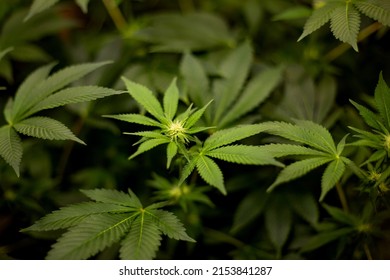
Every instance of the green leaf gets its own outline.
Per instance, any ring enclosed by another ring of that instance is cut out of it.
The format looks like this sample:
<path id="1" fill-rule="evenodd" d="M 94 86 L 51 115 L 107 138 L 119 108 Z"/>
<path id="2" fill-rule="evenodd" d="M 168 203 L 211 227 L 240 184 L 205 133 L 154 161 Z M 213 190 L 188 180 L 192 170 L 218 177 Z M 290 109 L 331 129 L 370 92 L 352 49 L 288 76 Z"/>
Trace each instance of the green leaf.
<path id="1" fill-rule="evenodd" d="M 14 170 L 17 176 L 19 177 L 20 173 L 19 169 L 23 151 L 22 147 L 22 143 L 18 135 L 12 127 L 7 125 L 0 128 L 0 155 Z"/>
<path id="2" fill-rule="evenodd" d="M 162 122 L 166 119 L 162 108 L 158 100 L 157 99 L 150 90 L 143 86 L 139 84 L 137 84 L 123 77 L 122 79 L 125 83 L 127 90 L 128 90 L 130 95 L 148 112 L 160 121 Z"/>
<path id="3" fill-rule="evenodd" d="M 109 96 L 114 95 L 120 94 L 122 92 L 111 89 L 102 87 L 94 86 L 81 86 L 79 87 L 75 87 L 67 88 L 63 90 L 57 92 L 49 96 L 38 103 L 27 112 L 26 111 L 26 115 L 31 115 L 39 111 L 53 108 L 73 103 L 77 103 L 90 101 Z"/>
<path id="4" fill-rule="evenodd" d="M 216 109 L 214 117 L 214 124 L 218 124 L 221 118 L 231 104 L 236 100 L 247 77 L 252 61 L 252 48 L 248 41 L 246 41 L 229 55 L 223 62 L 220 68 L 220 73 L 222 77 L 222 80 L 217 80 L 214 84 L 215 105 Z"/>
<path id="5" fill-rule="evenodd" d="M 91 190 L 81 190 L 81 192 L 91 199 L 95 201 L 104 203 L 122 205 L 122 206 L 126 206 L 134 208 L 142 208 L 142 204 L 141 203 L 135 194 L 129 189 L 127 194 L 123 192 L 115 190 L 107 189 L 93 189 Z"/>
<path id="6" fill-rule="evenodd" d="M 336 8 L 340 6 L 345 6 L 343 4 L 339 2 L 340 3 L 329 1 L 328 1 L 324 3 L 324 6 L 318 9 L 314 10 L 314 11 L 308 20 L 306 21 L 302 35 L 299 37 L 298 41 L 302 40 L 305 37 L 315 31 L 321 27 L 330 20 L 331 16 L 331 15 Z"/>
<path id="7" fill-rule="evenodd" d="M 190 128 L 197 123 L 197 122 L 202 116 L 207 108 L 211 103 L 213 101 L 209 101 L 207 104 L 200 109 L 196 111 L 191 115 L 188 118 L 185 123 L 185 128 Z"/>
<path id="8" fill-rule="evenodd" d="M 180 52 L 205 50 L 221 46 L 230 46 L 234 43 L 225 23 L 221 18 L 214 14 L 204 13 L 187 13 L 183 14 L 173 13 L 161 13 L 157 15 L 149 16 L 146 28 L 140 30 L 135 34 L 135 38 L 155 45 L 150 49 L 155 52 Z"/>
<path id="9" fill-rule="evenodd" d="M 239 119 L 242 116 L 257 107 L 266 99 L 279 83 L 281 78 L 282 73 L 281 68 L 271 68 L 259 73 L 256 77 L 252 78 L 244 90 L 241 96 L 223 116 L 221 120 L 218 124 L 219 127 L 223 127 L 232 122 Z"/>
<path id="10" fill-rule="evenodd" d="M 198 160 L 196 162 L 196 167 L 200 175 L 207 183 L 221 191 L 221 193 L 226 195 L 226 190 L 224 184 L 223 175 L 220 169 L 216 163 L 211 159 L 206 156 L 199 156 Z"/>
<path id="11" fill-rule="evenodd" d="M 187 178 L 188 178 L 195 168 L 199 159 L 199 156 L 195 156 L 190 159 L 190 160 L 184 167 L 181 173 L 180 178 L 178 184 L 180 187 L 184 182 Z"/>
<path id="12" fill-rule="evenodd" d="M 309 8 L 302 6 L 296 6 L 298 7 L 293 7 L 286 10 L 280 13 L 273 17 L 274 22 L 275 21 L 286 20 L 292 20 L 304 18 L 311 16 L 312 12 Z"/>
<path id="13" fill-rule="evenodd" d="M 176 156 L 178 149 L 178 148 L 175 142 L 170 142 L 167 146 L 167 169 L 169 169 L 172 159 Z"/>
<path id="14" fill-rule="evenodd" d="M 341 224 L 348 225 L 354 227 L 358 226 L 360 223 L 359 219 L 356 217 L 352 215 L 347 213 L 341 209 L 336 207 L 331 206 L 324 204 L 323 206 L 328 213 L 337 221 L 343 223 Z"/>
<path id="15" fill-rule="evenodd" d="M 389 1 L 383 0 L 356 0 L 352 3 L 356 6 L 356 8 L 369 17 L 370 17 L 378 21 L 384 25 L 390 26 L 390 5 Z"/>
<path id="16" fill-rule="evenodd" d="M 289 165 L 281 171 L 275 181 L 268 189 L 268 191 L 272 191 L 275 187 L 283 183 L 293 180 L 302 176 L 306 174 L 312 170 L 333 160 L 328 157 L 316 157 L 314 158 L 310 158 L 295 162 Z"/>
<path id="17" fill-rule="evenodd" d="M 74 135 L 67 127 L 60 122 L 50 118 L 46 117 L 32 117 L 19 122 L 14 125 L 15 130 L 23 134 L 34 137 L 39 138 L 53 140 L 72 140 L 85 145 L 85 143 Z"/>
<path id="18" fill-rule="evenodd" d="M 233 234 L 237 233 L 244 227 L 253 223 L 256 218 L 261 215 L 265 207 L 269 197 L 263 189 L 256 191 L 252 192 L 245 196 L 240 202 L 235 212 L 233 219 L 233 224 L 231 230 Z"/>
<path id="19" fill-rule="evenodd" d="M 206 72 L 201 64 L 198 59 L 191 54 L 186 52 L 182 59 L 180 66 L 180 72 L 184 79 L 184 88 L 187 89 L 187 93 L 191 101 L 198 107 L 202 107 L 207 103 L 210 98 L 208 94 L 209 88 L 209 83 Z"/>
<path id="20" fill-rule="evenodd" d="M 289 144 L 267 144 L 269 145 L 264 145 L 259 147 L 270 153 L 273 157 L 277 158 L 281 157 L 298 155 L 313 156 L 327 156 L 327 153 L 310 148 L 302 146 Z"/>
<path id="21" fill-rule="evenodd" d="M 260 124 L 252 124 L 250 125 L 242 125 L 227 129 L 220 130 L 214 133 L 209 137 L 205 140 L 203 150 L 208 151 L 216 148 L 222 146 L 227 145 L 232 143 L 243 139 L 257 134 L 264 131 L 268 128 L 268 125 Z"/>
<path id="22" fill-rule="evenodd" d="M 14 114 L 14 118 L 18 120 L 22 119 L 28 116 L 25 114 L 33 107 L 51 94 L 86 75 L 100 67 L 101 67 L 111 62 L 105 62 L 91 63 L 87 63 L 76 65 L 70 66 L 58 71 L 50 76 L 44 80 L 36 80 L 37 85 L 31 85 L 32 87 L 29 92 L 27 92 L 22 100 L 23 102 L 20 106 L 15 109 Z M 49 66 L 41 71 L 40 72 L 46 73 L 45 70 L 53 66 Z M 16 103 L 18 93 L 17 92 L 15 99 L 15 107 Z M 42 78 L 42 75 L 39 76 Z"/>
<path id="23" fill-rule="evenodd" d="M 208 156 L 230 162 L 242 164 L 267 165 L 269 164 L 278 166 L 283 167 L 284 165 L 274 159 L 272 155 L 267 150 L 262 147 L 257 146 L 237 145 L 227 146 L 217 148 L 206 153 Z"/>
<path id="24" fill-rule="evenodd" d="M 147 216 L 143 210 L 134 221 L 131 225 L 130 231 L 125 239 L 122 241 L 120 251 L 120 258 L 123 260 L 144 260 L 153 259 L 155 256 L 159 246 L 160 246 L 161 234 L 159 230 L 154 223 L 152 219 L 148 214 Z"/>
<path id="25" fill-rule="evenodd" d="M 61 229 L 68 228 L 74 226 L 78 224 L 87 217 L 93 214 L 110 213 L 117 213 L 130 212 L 131 209 L 129 207 L 116 204 L 105 203 L 87 202 L 76 204 L 61 208 L 45 216 L 36 222 L 31 226 L 22 230 L 22 232 L 31 231 L 45 231 Z"/>
<path id="26" fill-rule="evenodd" d="M 104 214 L 94 215 L 86 217 L 83 222 L 71 228 L 68 232 L 64 233 L 52 247 L 47 256 L 46 259 L 56 260 L 63 259 L 86 259 L 96 254 L 112 244 L 120 240 L 126 233 L 126 232 L 134 220 L 134 216 L 127 214 L 112 214 L 106 213 Z"/>
<path id="27" fill-rule="evenodd" d="M 47 62 L 51 60 L 51 59 L 50 55 L 46 53 L 43 49 L 35 45 L 31 44 L 24 44 L 22 45 L 16 46 L 10 55 L 14 60 L 25 62 Z"/>
<path id="28" fill-rule="evenodd" d="M 26 21 L 32 17 L 33 16 L 51 7 L 58 2 L 60 1 L 58 0 L 34 0 L 34 1 L 31 6 L 29 12 L 25 18 L 24 21 Z"/>
<path id="29" fill-rule="evenodd" d="M 299 191 L 295 191 L 293 192 L 288 192 L 287 195 L 289 203 L 296 213 L 313 226 L 317 225 L 320 215 L 318 207 L 318 202 L 314 198 L 312 194 L 306 191 L 305 192 Z"/>
<path id="30" fill-rule="evenodd" d="M 383 78 L 382 72 L 381 74 L 380 72 L 379 79 L 379 80 L 375 90 L 375 99 L 378 110 L 384 122 L 386 128 L 390 130 L 390 89 L 387 85 Z"/>
<path id="31" fill-rule="evenodd" d="M 160 138 L 156 139 L 150 139 L 145 141 L 139 145 L 137 151 L 130 156 L 129 159 L 130 160 L 139 155 L 156 147 L 162 144 L 165 144 L 170 142 L 170 140 L 168 139 L 163 138 Z"/>
<path id="32" fill-rule="evenodd" d="M 187 241 L 191 242 L 195 242 L 195 240 L 188 236 L 182 223 L 178 219 L 175 215 L 170 212 L 162 210 L 148 210 L 147 206 L 145 213 L 145 215 L 150 215 L 155 223 L 161 231 L 164 234 L 173 239 Z"/>
<path id="33" fill-rule="evenodd" d="M 177 78 L 173 79 L 170 85 L 166 91 L 165 90 L 163 101 L 164 110 L 166 118 L 170 119 L 171 120 L 173 119 L 176 113 L 178 107 L 179 97 L 179 92 L 176 83 L 176 79 Z"/>
<path id="34" fill-rule="evenodd" d="M 88 12 L 88 4 L 90 0 L 75 0 L 77 4 L 85 14 L 86 13 Z"/>
<path id="35" fill-rule="evenodd" d="M 351 100 L 349 101 L 358 109 L 359 113 L 363 118 L 366 123 L 367 124 L 373 128 L 379 130 L 381 130 L 381 127 L 380 127 L 378 118 L 376 114 L 367 108 Z"/>
<path id="36" fill-rule="evenodd" d="M 263 123 L 263 131 L 266 131 L 268 133 L 280 136 L 293 141 L 308 145 L 319 150 L 324 152 L 328 154 L 336 154 L 336 148 L 333 140 L 331 135 L 328 130 L 321 126 L 310 121 L 296 121 L 297 125 L 292 124 L 284 122 L 271 122 Z"/>
<path id="37" fill-rule="evenodd" d="M 354 232 L 354 229 L 350 228 L 344 228 L 340 229 L 328 232 L 323 232 L 316 235 L 309 239 L 307 243 L 301 248 L 300 252 L 302 253 L 312 251 L 322 246 L 335 240 L 339 239 L 344 236 L 347 236 L 353 232 Z"/>
<path id="38" fill-rule="evenodd" d="M 357 37 L 359 32 L 360 26 L 360 14 L 356 9 L 348 0 L 345 6 L 336 7 L 334 11 L 332 12 L 330 22 L 331 20 L 331 30 L 335 37 L 341 41 L 349 44 L 353 47 L 355 51 L 358 51 L 357 41 Z"/>
<path id="39" fill-rule="evenodd" d="M 320 201 L 322 201 L 327 193 L 333 188 L 340 179 L 344 173 L 345 169 L 345 165 L 343 161 L 339 158 L 330 163 L 325 170 L 325 171 L 322 177 L 321 187 L 322 191 L 321 192 Z"/>
<path id="40" fill-rule="evenodd" d="M 23 110 L 30 105 L 30 104 L 34 89 L 44 80 L 46 79 L 55 64 L 53 63 L 44 66 L 39 68 L 30 74 L 22 83 L 19 87 L 16 93 L 13 108 L 12 119 L 16 119 L 16 116 L 20 115 Z"/>
<path id="41" fill-rule="evenodd" d="M 3 113 L 6 120 L 11 127 L 12 125 L 12 110 L 14 102 L 12 98 L 10 98 L 12 97 L 8 98 L 6 105 L 5 105 Z"/>
<path id="42" fill-rule="evenodd" d="M 0 51 L 0 62 L 4 56 L 8 53 L 12 51 L 14 48 L 12 47 L 8 47 L 7 49 Z"/>
<path id="43" fill-rule="evenodd" d="M 279 258 L 283 247 L 286 242 L 292 226 L 292 215 L 290 207 L 286 206 L 288 202 L 284 196 L 275 196 L 267 205 L 267 211 L 265 211 L 265 224 L 268 234 L 278 253 Z"/>
<path id="44" fill-rule="evenodd" d="M 103 115 L 103 117 L 115 119 L 131 123 L 134 123 L 143 125 L 160 127 L 162 126 L 160 123 L 148 117 L 138 114 L 121 114 L 117 115 Z"/>

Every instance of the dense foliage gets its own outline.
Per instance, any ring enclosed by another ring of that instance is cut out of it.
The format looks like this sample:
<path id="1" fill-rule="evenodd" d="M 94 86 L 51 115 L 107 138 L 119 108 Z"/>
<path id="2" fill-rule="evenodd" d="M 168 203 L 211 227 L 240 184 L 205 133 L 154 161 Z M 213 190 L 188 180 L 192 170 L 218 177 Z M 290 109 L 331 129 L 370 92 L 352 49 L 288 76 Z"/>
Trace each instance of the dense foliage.
<path id="1" fill-rule="evenodd" d="M 0 258 L 31 259 L 315 259 L 389 259 L 390 239 L 390 167 L 388 161 L 390 146 L 390 55 L 389 51 L 390 2 L 386 0 L 215 0 L 189 0 L 161 1 L 141 0 L 50 1 L 4 0 L 0 4 L 0 109 L 3 113 L 0 124 Z"/>

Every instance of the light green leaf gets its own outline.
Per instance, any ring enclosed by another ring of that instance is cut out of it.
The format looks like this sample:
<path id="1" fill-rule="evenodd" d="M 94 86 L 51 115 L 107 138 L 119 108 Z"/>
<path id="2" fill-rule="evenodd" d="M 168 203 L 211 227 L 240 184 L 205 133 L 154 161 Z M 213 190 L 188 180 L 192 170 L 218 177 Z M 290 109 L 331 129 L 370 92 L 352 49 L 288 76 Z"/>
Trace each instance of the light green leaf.
<path id="1" fill-rule="evenodd" d="M 321 192 L 320 201 L 322 201 L 327 193 L 334 187 L 344 173 L 345 169 L 345 165 L 343 161 L 339 158 L 332 161 L 327 167 L 322 177 L 321 187 L 322 191 Z"/>
<path id="2" fill-rule="evenodd" d="M 167 169 L 169 169 L 172 159 L 176 156 L 178 149 L 178 148 L 175 142 L 170 142 L 167 146 Z"/>
<path id="3" fill-rule="evenodd" d="M 249 112 L 258 106 L 266 99 L 279 83 L 281 78 L 282 70 L 281 68 L 271 68 L 259 73 L 256 77 L 252 78 L 244 90 L 241 96 L 223 116 L 221 120 L 218 124 L 219 127 L 223 127 L 232 122 L 239 119 L 240 117 Z"/>
<path id="4" fill-rule="evenodd" d="M 264 131 L 268 128 L 268 124 L 252 124 L 250 125 L 242 125 L 227 129 L 220 130 L 216 132 L 206 139 L 204 143 L 203 151 L 211 150 L 221 146 L 227 145 L 232 143 L 243 139 L 257 134 Z"/>
<path id="5" fill-rule="evenodd" d="M 360 14 L 353 5 L 348 1 L 345 6 L 336 7 L 334 11 L 332 12 L 330 22 L 331 20 L 331 30 L 335 37 L 341 41 L 349 44 L 353 47 L 355 51 L 358 51 L 357 41 L 357 37 L 359 32 L 360 26 Z"/>
<path id="6" fill-rule="evenodd" d="M 296 6 L 293 7 L 288 9 L 280 13 L 273 17 L 274 22 L 275 21 L 286 20 L 292 20 L 304 18 L 311 16 L 312 12 L 311 9 L 304 6 L 300 6 L 294 7 Z"/>
<path id="7" fill-rule="evenodd" d="M 75 87 L 67 88 L 63 90 L 57 92 L 49 96 L 38 103 L 27 112 L 26 112 L 25 116 L 28 116 L 42 110 L 49 109 L 73 103 L 77 103 L 90 101 L 105 97 L 122 93 L 122 92 L 107 88 L 95 86 L 81 86 L 79 87 Z"/>
<path id="8" fill-rule="evenodd" d="M 106 213 L 104 214 L 92 215 L 85 218 L 83 222 L 71 228 L 68 232 L 64 233 L 52 247 L 47 256 L 46 259 L 56 260 L 63 259 L 86 259 L 101 251 L 108 246 L 120 240 L 126 233 L 135 218 L 131 215 L 127 214 L 112 214 Z"/>
<path id="9" fill-rule="evenodd" d="M 284 165 L 274 159 L 272 155 L 267 150 L 262 147 L 257 146 L 237 145 L 231 146 L 224 146 L 207 152 L 206 155 L 211 157 L 216 158 L 230 162 L 242 164 L 267 165 L 274 165 L 278 166 L 283 167 Z"/>
<path id="10" fill-rule="evenodd" d="M 277 186 L 283 183 L 293 180 L 302 176 L 306 174 L 312 170 L 331 161 L 332 159 L 328 157 L 317 157 L 311 158 L 295 162 L 289 165 L 281 171 L 273 184 L 269 187 L 267 191 L 271 191 Z"/>
<path id="11" fill-rule="evenodd" d="M 176 78 L 174 78 L 171 83 L 167 90 L 166 90 L 164 94 L 163 103 L 165 115 L 169 120 L 173 119 L 176 113 L 178 105 L 179 99 L 179 92 L 176 83 Z"/>
<path id="12" fill-rule="evenodd" d="M 178 219 L 175 215 L 170 212 L 162 210 L 148 210 L 147 206 L 145 213 L 145 215 L 149 215 L 152 217 L 153 221 L 158 227 L 161 231 L 164 234 L 171 238 L 178 240 L 182 240 L 191 242 L 195 242 L 195 240 L 188 236 L 182 223 Z"/>
<path id="13" fill-rule="evenodd" d="M 211 159 L 206 156 L 199 156 L 198 160 L 196 162 L 196 166 L 198 171 L 200 175 L 207 183 L 221 191 L 221 193 L 226 195 L 226 190 L 224 184 L 223 175 L 220 169 L 216 163 Z"/>
<path id="14" fill-rule="evenodd" d="M 46 231 L 53 230 L 62 229 L 74 226 L 80 223 L 84 219 L 89 216 L 93 214 L 108 213 L 119 213 L 130 212 L 132 209 L 126 206 L 115 204 L 106 203 L 86 202 L 76 204 L 61 208 L 45 216 L 36 222 L 31 226 L 22 230 L 22 232 L 31 231 Z"/>
<path id="15" fill-rule="evenodd" d="M 390 89 L 387 85 L 383 78 L 382 72 L 381 74 L 380 72 L 379 79 L 379 80 L 375 90 L 375 99 L 378 110 L 384 122 L 386 128 L 390 130 Z"/>
<path id="16" fill-rule="evenodd" d="M 0 128 L 0 155 L 14 170 L 18 177 L 20 174 L 19 169 L 23 151 L 22 147 L 22 143 L 18 135 L 12 127 L 5 125 Z"/>
<path id="17" fill-rule="evenodd" d="M 160 123 L 148 117 L 138 114 L 121 114 L 117 115 L 103 115 L 103 117 L 115 119 L 131 123 L 134 123 L 143 125 L 160 127 L 162 126 Z"/>
<path id="18" fill-rule="evenodd" d="M 308 145 L 314 148 L 324 152 L 328 154 L 336 154 L 336 148 L 332 137 L 329 132 L 323 127 L 310 121 L 296 121 L 298 125 L 294 125 L 289 123 L 283 122 L 269 122 L 263 123 L 264 130 L 268 133 L 280 136 L 293 141 Z"/>
<path id="19" fill-rule="evenodd" d="M 201 64 L 198 59 L 191 54 L 186 52 L 182 59 L 180 66 L 180 72 L 184 79 L 184 86 L 190 99 L 197 107 L 201 107 L 205 105 L 208 101 L 210 97 L 208 93 L 209 89 L 209 83 L 206 72 Z"/>
<path id="20" fill-rule="evenodd" d="M 378 21 L 384 25 L 390 26 L 390 2 L 385 0 L 356 0 L 352 3 L 356 6 L 356 8 L 369 17 L 370 17 Z"/>
<path id="21" fill-rule="evenodd" d="M 36 85 L 32 85 L 32 87 L 28 95 L 25 95 L 22 106 L 14 111 L 14 119 L 20 120 L 26 117 L 26 113 L 33 107 L 51 94 L 86 75 L 100 67 L 101 67 L 111 62 L 105 62 L 91 63 L 87 63 L 76 65 L 70 66 L 58 71 L 42 81 L 38 80 Z M 15 104 L 16 102 L 17 95 L 15 98 Z"/>
<path id="22" fill-rule="evenodd" d="M 85 14 L 86 13 L 88 12 L 88 4 L 90 0 L 75 0 L 77 4 Z"/>
<path id="23" fill-rule="evenodd" d="M 327 153 L 310 148 L 302 146 L 289 144 L 267 144 L 269 145 L 264 145 L 259 147 L 269 152 L 272 156 L 276 158 L 281 157 L 298 155 L 313 156 L 327 156 Z"/>
<path id="24" fill-rule="evenodd" d="M 34 0 L 34 1 L 31 6 L 29 12 L 25 18 L 24 21 L 26 21 L 32 17 L 33 16 L 49 8 L 58 2 L 60 1 L 58 0 Z"/>
<path id="25" fill-rule="evenodd" d="M 178 184 L 179 186 L 183 184 L 186 179 L 188 178 L 195 168 L 197 164 L 198 159 L 199 161 L 199 156 L 195 156 L 190 159 L 190 160 L 184 167 L 181 173 L 180 178 Z"/>
<path id="26" fill-rule="evenodd" d="M 60 122 L 50 118 L 46 117 L 32 117 L 27 119 L 26 119 L 15 124 L 14 125 L 15 130 L 23 134 L 34 137 L 39 138 L 53 140 L 72 140 L 85 145 L 85 143 L 74 135 L 67 127 Z"/>
<path id="27" fill-rule="evenodd" d="M 150 90 L 143 86 L 139 84 L 137 84 L 123 77 L 122 79 L 125 83 L 126 87 L 129 92 L 130 95 L 148 112 L 160 121 L 162 122 L 166 119 L 162 108 L 158 100 L 157 99 Z"/>
<path id="28" fill-rule="evenodd" d="M 190 115 L 185 123 L 185 128 L 190 128 L 197 123 L 197 121 L 201 118 L 205 111 L 212 101 L 209 101 L 207 104 L 200 109 L 196 111 L 191 115 Z"/>
<path id="29" fill-rule="evenodd" d="M 308 20 L 306 21 L 302 35 L 299 37 L 298 41 L 302 40 L 305 37 L 315 31 L 321 27 L 330 20 L 331 16 L 331 15 L 336 8 L 336 7 L 340 6 L 344 6 L 343 3 L 339 3 L 335 2 L 327 1 L 324 6 L 318 9 L 314 10 L 314 11 Z"/>
<path id="30" fill-rule="evenodd" d="M 121 191 L 109 189 L 93 189 L 91 190 L 81 190 L 81 192 L 91 199 L 95 201 L 104 203 L 121 205 L 139 209 L 143 207 L 137 196 L 129 189 L 127 194 Z"/>
<path id="31" fill-rule="evenodd" d="M 52 63 L 45 66 L 39 68 L 30 74 L 22 83 L 19 87 L 16 93 L 13 108 L 12 117 L 13 121 L 17 116 L 21 114 L 23 110 L 30 105 L 34 89 L 44 80 L 46 79 L 55 64 Z"/>
<path id="32" fill-rule="evenodd" d="M 130 156 L 129 159 L 130 160 L 139 155 L 154 148 L 159 145 L 168 143 L 171 141 L 168 139 L 163 138 L 159 138 L 157 139 L 150 139 L 145 141 L 139 145 L 137 151 Z"/>
<path id="33" fill-rule="evenodd" d="M 252 60 L 252 48 L 248 41 L 246 41 L 229 55 L 223 62 L 220 68 L 220 73 L 222 76 L 222 80 L 217 80 L 214 84 L 215 107 L 216 109 L 214 117 L 214 124 L 219 124 L 221 117 L 225 114 L 229 107 L 237 98 L 249 72 Z"/>
<path id="34" fill-rule="evenodd" d="M 147 215 L 142 211 L 138 217 L 134 221 L 131 225 L 130 231 L 126 237 L 121 244 L 120 253 L 120 258 L 123 260 L 148 260 L 154 258 L 159 247 L 160 246 L 161 234 L 158 228 L 154 223 L 151 217 Z"/>
<path id="35" fill-rule="evenodd" d="M 381 130 L 381 127 L 380 127 L 378 118 L 376 114 L 367 108 L 351 100 L 349 101 L 358 109 L 359 113 L 363 118 L 366 123 L 367 124 L 373 128 L 379 130 Z"/>

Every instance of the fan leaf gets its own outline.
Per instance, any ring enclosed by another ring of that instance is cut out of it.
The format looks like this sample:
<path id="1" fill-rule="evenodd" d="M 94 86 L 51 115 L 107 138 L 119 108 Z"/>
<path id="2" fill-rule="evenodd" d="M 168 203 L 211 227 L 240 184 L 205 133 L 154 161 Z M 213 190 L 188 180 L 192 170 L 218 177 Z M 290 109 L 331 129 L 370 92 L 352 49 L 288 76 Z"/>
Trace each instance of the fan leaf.
<path id="1" fill-rule="evenodd" d="M 220 169 L 216 163 L 211 159 L 205 156 L 199 156 L 198 160 L 196 162 L 196 166 L 198 171 L 200 175 L 207 183 L 221 191 L 222 194 L 226 194 L 226 188 L 225 190 L 223 175 Z"/>
<path id="2" fill-rule="evenodd" d="M 325 170 L 325 171 L 322 177 L 321 187 L 322 191 L 321 192 L 320 201 L 322 201 L 327 193 L 333 188 L 340 179 L 344 173 L 345 169 L 345 164 L 342 160 L 342 159 L 338 158 L 330 163 Z"/>
<path id="3" fill-rule="evenodd" d="M 326 157 L 316 157 L 314 158 L 310 158 L 295 162 L 289 165 L 281 171 L 275 181 L 268 189 L 268 191 L 272 191 L 275 187 L 283 183 L 288 182 L 295 179 L 300 177 L 306 174 L 312 170 L 331 161 L 333 159 Z"/>
<path id="4" fill-rule="evenodd" d="M 272 155 L 267 150 L 262 147 L 257 146 L 237 145 L 231 146 L 226 146 L 215 149 L 207 152 L 207 156 L 230 162 L 242 164 L 267 165 L 269 164 L 278 166 L 283 167 L 284 165 L 274 159 Z"/>
<path id="5" fill-rule="evenodd" d="M 122 79 L 124 82 L 129 93 L 143 108 L 157 119 L 162 122 L 164 122 L 165 118 L 165 116 L 162 108 L 158 100 L 149 89 L 139 84 L 133 82 L 123 77 Z"/>
<path id="6" fill-rule="evenodd" d="M 366 1 L 359 0 L 355 0 L 354 4 L 358 10 L 359 10 L 364 14 L 376 20 L 385 25 L 390 26 L 390 2 L 385 0 L 364 0 Z"/>
<path id="7" fill-rule="evenodd" d="M 154 258 L 159 247 L 160 246 L 161 234 L 158 228 L 155 224 L 150 216 L 146 215 L 144 211 L 141 212 L 131 225 L 130 231 L 125 239 L 121 242 L 120 257 L 123 260 L 146 260 Z"/>
<path id="8" fill-rule="evenodd" d="M 64 233 L 52 247 L 46 258 L 51 260 L 68 259 L 87 259 L 101 251 L 105 248 L 120 240 L 126 233 L 134 219 L 134 215 L 124 214 L 111 214 L 107 213 L 105 214 L 93 215 L 85 218 L 83 222 L 71 228 L 68 232 Z"/>
<path id="9" fill-rule="evenodd" d="M 46 117 L 32 117 L 19 122 L 14 125 L 15 130 L 23 134 L 34 137 L 39 138 L 53 140 L 72 140 L 85 145 L 85 143 L 74 135 L 66 126 L 59 122 L 53 119 Z"/>
<path id="10" fill-rule="evenodd" d="M 0 155 L 14 170 L 18 178 L 20 174 L 20 165 L 23 152 L 22 143 L 20 138 L 13 128 L 7 125 L 0 127 Z"/>
<path id="11" fill-rule="evenodd" d="M 357 41 L 357 37 L 359 32 L 360 26 L 360 14 L 356 9 L 351 3 L 347 2 L 345 6 L 336 7 L 334 11 L 332 12 L 330 22 L 331 20 L 331 30 L 335 37 L 341 41 L 349 44 L 353 47 L 355 51 L 358 51 Z"/>

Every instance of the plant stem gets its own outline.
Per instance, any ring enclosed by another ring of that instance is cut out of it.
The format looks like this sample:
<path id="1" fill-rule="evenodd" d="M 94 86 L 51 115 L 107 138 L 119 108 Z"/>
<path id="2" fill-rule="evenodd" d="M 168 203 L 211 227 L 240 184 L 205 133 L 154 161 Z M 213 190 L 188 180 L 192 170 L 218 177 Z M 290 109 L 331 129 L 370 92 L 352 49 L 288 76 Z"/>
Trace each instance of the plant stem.
<path id="1" fill-rule="evenodd" d="M 368 260 L 373 260 L 372 255 L 368 246 L 367 243 L 364 243 L 364 251 L 366 255 Z"/>
<path id="2" fill-rule="evenodd" d="M 115 25 L 118 30 L 122 32 L 123 31 L 124 31 L 127 25 L 127 23 L 123 15 L 116 4 L 114 0 L 102 0 L 105 6 Z"/>
<path id="3" fill-rule="evenodd" d="M 337 182 L 336 185 L 337 192 L 341 203 L 342 205 L 342 207 L 345 212 L 349 212 L 349 209 L 347 201 L 344 190 L 343 189 L 339 182 Z"/>
<path id="4" fill-rule="evenodd" d="M 349 49 L 351 48 L 351 45 L 350 45 L 346 43 L 342 43 L 333 49 L 325 55 L 325 59 L 329 61 L 329 62 L 334 60 L 340 56 Z M 359 33 L 357 41 L 360 42 L 367 38 L 369 36 L 384 26 L 381 23 L 377 22 L 374 23 L 365 28 Z"/>

